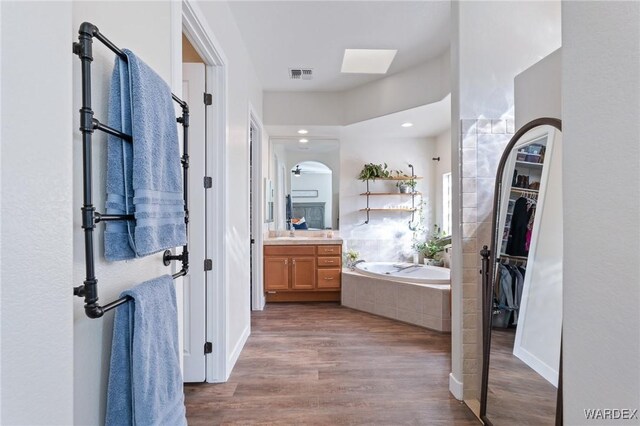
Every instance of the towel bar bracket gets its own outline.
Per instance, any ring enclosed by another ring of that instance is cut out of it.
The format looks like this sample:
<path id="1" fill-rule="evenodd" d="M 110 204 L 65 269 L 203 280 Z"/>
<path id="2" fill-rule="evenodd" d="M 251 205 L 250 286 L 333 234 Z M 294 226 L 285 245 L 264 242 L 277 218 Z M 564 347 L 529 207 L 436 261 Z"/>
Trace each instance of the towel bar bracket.
<path id="1" fill-rule="evenodd" d="M 72 50 L 74 54 L 78 56 L 82 64 L 82 105 L 80 111 L 80 130 L 82 134 L 83 152 L 83 189 L 82 224 L 84 235 L 86 278 L 82 285 L 73 288 L 74 296 L 83 297 L 85 303 L 84 308 L 86 316 L 93 319 L 102 317 L 104 313 L 132 299 L 127 295 L 103 306 L 98 303 L 98 281 L 95 276 L 95 267 L 93 233 L 96 223 L 112 221 L 135 220 L 134 215 L 127 215 L 103 214 L 96 211 L 92 201 L 92 137 L 95 130 L 99 130 L 127 141 L 132 142 L 132 136 L 121 132 L 106 125 L 95 119 L 91 104 L 91 63 L 93 59 L 92 45 L 95 38 L 116 54 L 124 61 L 128 61 L 127 55 L 99 32 L 96 26 L 87 22 L 80 24 L 78 42 L 73 43 Z M 189 105 L 172 93 L 172 99 L 179 104 L 182 110 L 182 116 L 177 118 L 177 122 L 181 124 L 184 132 L 183 143 L 183 155 L 181 159 L 183 170 L 183 182 L 185 217 L 185 223 L 188 223 L 188 174 L 187 170 L 189 165 L 188 146 Z M 181 255 L 173 255 L 168 250 L 163 256 L 163 263 L 168 266 L 171 260 L 178 260 L 182 262 L 182 269 L 171 276 L 175 279 L 187 275 L 189 266 L 189 260 L 188 245 L 183 245 Z"/>
<path id="2" fill-rule="evenodd" d="M 81 208 L 82 214 L 82 228 L 86 230 L 95 228 L 95 223 L 98 221 L 94 221 L 95 215 L 101 215 L 95 212 L 95 208 L 91 205 L 85 205 Z"/>
<path id="3" fill-rule="evenodd" d="M 165 250 L 163 254 L 163 263 L 166 267 L 170 265 L 172 260 L 176 260 L 183 261 L 183 260 L 185 256 L 185 251 L 181 254 L 177 255 L 173 255 L 173 253 L 169 250 Z"/>
<path id="4" fill-rule="evenodd" d="M 93 133 L 93 130 L 96 128 L 95 123 L 99 121 L 93 118 L 94 114 L 90 108 L 84 107 L 80 109 L 80 130 L 84 133 Z"/>

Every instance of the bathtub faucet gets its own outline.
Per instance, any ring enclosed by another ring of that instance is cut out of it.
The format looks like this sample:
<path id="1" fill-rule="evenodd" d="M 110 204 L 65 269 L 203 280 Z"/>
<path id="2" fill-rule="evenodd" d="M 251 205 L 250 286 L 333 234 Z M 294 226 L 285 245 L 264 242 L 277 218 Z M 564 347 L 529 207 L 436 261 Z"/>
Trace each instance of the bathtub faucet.
<path id="1" fill-rule="evenodd" d="M 355 267 L 357 264 L 366 262 L 366 260 L 365 260 L 362 259 L 358 260 L 352 263 L 352 267 Z"/>
<path id="2" fill-rule="evenodd" d="M 405 270 L 408 269 L 416 267 L 416 265 L 415 264 L 411 264 L 409 265 L 392 265 L 395 269 L 396 267 L 396 272 L 400 272 Z"/>

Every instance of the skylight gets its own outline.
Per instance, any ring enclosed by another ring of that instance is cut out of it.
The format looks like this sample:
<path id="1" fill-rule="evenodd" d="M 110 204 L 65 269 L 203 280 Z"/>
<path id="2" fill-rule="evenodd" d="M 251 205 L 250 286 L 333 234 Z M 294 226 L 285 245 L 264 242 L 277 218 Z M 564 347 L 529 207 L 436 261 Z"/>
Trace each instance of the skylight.
<path id="1" fill-rule="evenodd" d="M 397 52 L 397 49 L 345 49 L 341 71 L 343 73 L 381 74 L 385 74 L 388 70 Z"/>

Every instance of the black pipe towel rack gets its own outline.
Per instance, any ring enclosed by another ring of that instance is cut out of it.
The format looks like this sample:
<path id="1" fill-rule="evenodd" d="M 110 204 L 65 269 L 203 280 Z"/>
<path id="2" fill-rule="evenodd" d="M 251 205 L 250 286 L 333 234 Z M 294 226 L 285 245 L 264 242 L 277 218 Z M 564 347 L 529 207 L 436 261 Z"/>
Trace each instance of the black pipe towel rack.
<path id="1" fill-rule="evenodd" d="M 127 61 L 127 55 L 103 35 L 96 26 L 87 22 L 80 24 L 78 42 L 73 43 L 73 53 L 80 58 L 82 66 L 82 107 L 80 111 L 80 129 L 83 141 L 83 192 L 82 225 L 84 232 L 86 278 L 82 286 L 74 287 L 74 295 L 84 298 L 85 303 L 84 307 L 86 315 L 90 318 L 100 318 L 108 311 L 130 300 L 129 296 L 120 298 L 103 306 L 98 303 L 98 282 L 95 276 L 95 267 L 93 233 L 96 223 L 111 221 L 135 220 L 133 215 L 110 215 L 98 213 L 92 203 L 92 137 L 94 130 L 99 130 L 132 143 L 132 136 L 121 132 L 102 123 L 93 117 L 91 93 L 91 62 L 93 61 L 92 46 L 94 37 L 122 59 Z M 182 116 L 177 118 L 177 122 L 183 126 L 183 154 L 181 158 L 181 163 L 183 170 L 183 193 L 185 216 L 185 224 L 188 224 L 188 169 L 189 165 L 188 144 L 189 110 L 188 104 L 172 93 L 173 100 L 181 106 Z M 188 245 L 185 243 L 180 254 L 174 256 L 170 250 L 166 250 L 163 255 L 163 262 L 165 266 L 169 266 L 172 260 L 179 260 L 182 264 L 181 270 L 171 276 L 175 279 L 188 273 L 189 261 Z"/>

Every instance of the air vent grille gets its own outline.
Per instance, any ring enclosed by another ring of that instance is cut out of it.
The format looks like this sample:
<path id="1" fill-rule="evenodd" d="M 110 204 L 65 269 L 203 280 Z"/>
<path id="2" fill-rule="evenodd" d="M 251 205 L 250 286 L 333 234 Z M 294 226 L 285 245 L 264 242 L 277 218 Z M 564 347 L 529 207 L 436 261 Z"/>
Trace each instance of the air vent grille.
<path id="1" fill-rule="evenodd" d="M 311 80 L 313 77 L 313 69 L 307 68 L 296 68 L 294 69 L 289 69 L 289 75 L 291 79 L 296 80 Z"/>

